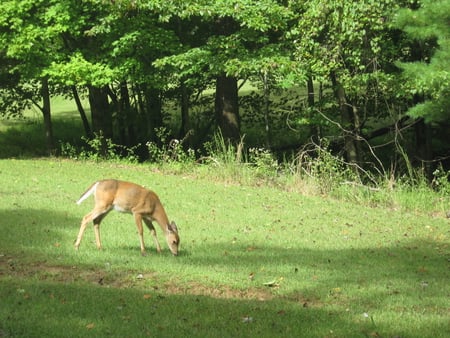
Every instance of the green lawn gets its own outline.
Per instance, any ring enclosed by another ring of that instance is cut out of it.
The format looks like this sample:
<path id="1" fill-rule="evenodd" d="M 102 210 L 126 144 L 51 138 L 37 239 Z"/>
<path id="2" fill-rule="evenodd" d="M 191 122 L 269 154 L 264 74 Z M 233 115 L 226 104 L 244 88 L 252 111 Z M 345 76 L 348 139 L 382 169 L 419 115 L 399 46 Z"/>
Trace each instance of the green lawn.
<path id="1" fill-rule="evenodd" d="M 262 187 L 252 187 L 213 182 L 189 172 L 181 176 L 168 175 L 147 165 L 137 165 L 49 160 L 0 160 L 0 337 L 142 337 L 146 336 L 175 337 L 449 337 L 449 222 L 446 218 L 363 206 Z M 81 219 L 93 206 L 92 197 L 79 206 L 74 203 L 91 182 L 101 178 L 117 178 L 142 184 L 158 193 L 170 219 L 177 222 L 181 238 L 180 255 L 174 258 L 168 250 L 161 232 L 156 228 L 164 251 L 157 255 L 149 232 L 145 234 L 148 257 L 140 256 L 138 235 L 131 215 L 112 213 L 101 223 L 103 251 L 96 250 L 92 227 L 88 228 L 78 253 L 73 247 Z"/>

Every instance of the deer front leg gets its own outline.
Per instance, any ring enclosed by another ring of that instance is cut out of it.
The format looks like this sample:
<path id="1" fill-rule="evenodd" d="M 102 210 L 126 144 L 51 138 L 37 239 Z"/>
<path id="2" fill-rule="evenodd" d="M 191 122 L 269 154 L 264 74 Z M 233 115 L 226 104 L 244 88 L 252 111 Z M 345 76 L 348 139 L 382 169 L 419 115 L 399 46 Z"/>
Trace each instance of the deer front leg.
<path id="1" fill-rule="evenodd" d="M 108 211 L 105 211 L 105 212 L 96 217 L 93 221 L 94 225 L 94 231 L 97 249 L 101 250 L 102 249 L 100 233 L 100 224 L 104 217 L 107 215 Z"/>
<path id="2" fill-rule="evenodd" d="M 142 256 L 146 256 L 143 234 L 142 217 L 140 214 L 136 213 L 134 214 L 136 225 L 137 225 L 138 233 L 140 241 L 140 245 L 141 253 Z"/>
<path id="3" fill-rule="evenodd" d="M 99 229 L 100 225 L 100 221 L 99 223 L 95 223 L 94 221 L 94 231 L 96 243 L 97 249 L 100 250 L 102 249 L 101 241 L 100 236 L 100 231 Z"/>
<path id="4" fill-rule="evenodd" d="M 161 252 L 161 248 L 158 240 L 157 237 L 156 231 L 152 223 L 149 219 L 145 218 L 144 217 L 144 221 L 146 225 L 150 231 L 151 234 L 153 238 L 157 252 L 159 253 Z"/>

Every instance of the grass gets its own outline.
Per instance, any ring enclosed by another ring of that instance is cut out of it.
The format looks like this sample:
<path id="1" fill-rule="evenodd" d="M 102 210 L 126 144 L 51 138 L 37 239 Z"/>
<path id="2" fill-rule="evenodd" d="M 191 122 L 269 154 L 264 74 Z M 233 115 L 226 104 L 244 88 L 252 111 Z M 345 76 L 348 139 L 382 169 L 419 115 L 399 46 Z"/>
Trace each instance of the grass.
<path id="1" fill-rule="evenodd" d="M 370 207 L 324 198 L 307 196 L 270 187 L 254 187 L 199 178 L 193 171 L 180 175 L 170 175 L 148 165 L 133 165 L 55 160 L 0 160 L 0 336 L 29 337 L 131 336 L 258 337 L 447 337 L 450 333 L 448 324 L 449 298 L 449 221 L 442 217 L 432 217 L 425 213 Z M 158 228 L 163 254 L 156 254 L 150 235 L 146 233 L 147 257 L 140 257 L 138 236 L 131 215 L 111 213 L 102 224 L 103 251 L 96 251 L 92 227 L 88 228 L 79 251 L 75 252 L 73 245 L 82 216 L 92 208 L 92 198 L 77 206 L 74 202 L 92 181 L 108 176 L 141 183 L 159 193 L 170 219 L 177 222 L 181 238 L 180 257 L 171 256 Z"/>
<path id="2" fill-rule="evenodd" d="M 47 156 L 42 113 L 34 107 L 25 111 L 22 119 L 10 119 L 0 118 L 0 158 Z M 85 135 L 80 117 L 74 102 L 60 97 L 54 97 L 52 100 L 52 123 L 55 140 L 61 140 L 75 144 L 80 143 L 80 135 Z M 84 104 L 86 108 L 86 101 Z"/>

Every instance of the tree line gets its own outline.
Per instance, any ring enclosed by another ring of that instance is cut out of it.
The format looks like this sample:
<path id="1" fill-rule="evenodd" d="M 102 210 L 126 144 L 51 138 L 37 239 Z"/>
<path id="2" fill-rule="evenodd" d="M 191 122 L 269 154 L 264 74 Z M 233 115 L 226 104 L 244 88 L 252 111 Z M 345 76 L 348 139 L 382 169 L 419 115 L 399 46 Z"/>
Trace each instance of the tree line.
<path id="1" fill-rule="evenodd" d="M 429 171 L 433 164 L 449 155 L 450 59 L 449 33 L 450 3 L 444 0 L 377 0 L 357 1 L 335 0 L 220 0 L 214 1 L 140 0 L 3 0 L 0 5 L 0 115 L 16 116 L 32 104 L 42 112 L 49 153 L 55 149 L 51 116 L 51 96 L 61 95 L 69 97 L 76 102 L 86 135 L 90 137 L 99 132 L 118 143 L 129 146 L 157 138 L 155 130 L 164 125 L 168 112 L 164 107 L 167 101 L 175 102 L 179 123 L 172 132 L 174 137 L 185 138 L 194 132 L 199 135 L 195 147 L 217 128 L 226 140 L 237 143 L 243 135 L 241 112 L 244 100 L 239 94 L 240 84 L 248 82 L 259 89 L 253 103 L 264 120 L 261 145 L 275 149 L 271 122 L 281 109 L 276 109 L 290 88 L 302 88 L 306 95 L 290 97 L 295 117 L 292 123 L 301 135 L 292 145 L 298 147 L 310 140 L 330 139 L 331 147 L 349 163 L 361 165 L 385 157 L 385 163 L 391 164 L 408 153 L 408 161 L 423 165 Z M 192 109 L 206 90 L 214 93 L 202 125 L 193 117 Z M 90 121 L 81 101 L 87 96 L 91 115 Z"/>

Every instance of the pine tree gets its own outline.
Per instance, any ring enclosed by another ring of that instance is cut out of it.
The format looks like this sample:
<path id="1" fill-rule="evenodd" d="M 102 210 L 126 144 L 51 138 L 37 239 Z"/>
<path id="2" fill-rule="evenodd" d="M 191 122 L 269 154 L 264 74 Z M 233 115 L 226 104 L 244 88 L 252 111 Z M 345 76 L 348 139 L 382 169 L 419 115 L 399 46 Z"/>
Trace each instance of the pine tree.
<path id="1" fill-rule="evenodd" d="M 450 76 L 450 2 L 447 0 L 425 0 L 421 2 L 420 8 L 416 10 L 406 9 L 400 11 L 397 17 L 397 25 L 405 31 L 409 36 L 417 41 L 419 46 L 430 45 L 430 41 L 434 43 L 436 47 L 430 57 L 424 57 L 422 60 L 414 62 L 404 62 L 398 65 L 403 69 L 407 87 L 413 95 L 417 95 L 424 98 L 424 100 L 410 109 L 408 113 L 411 117 L 424 118 L 426 123 L 447 121 L 450 117 Z"/>

